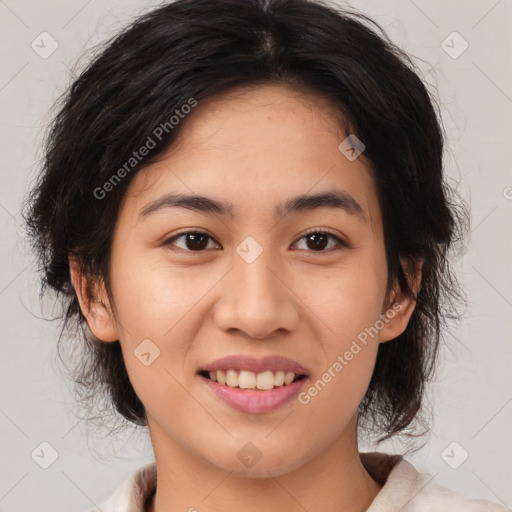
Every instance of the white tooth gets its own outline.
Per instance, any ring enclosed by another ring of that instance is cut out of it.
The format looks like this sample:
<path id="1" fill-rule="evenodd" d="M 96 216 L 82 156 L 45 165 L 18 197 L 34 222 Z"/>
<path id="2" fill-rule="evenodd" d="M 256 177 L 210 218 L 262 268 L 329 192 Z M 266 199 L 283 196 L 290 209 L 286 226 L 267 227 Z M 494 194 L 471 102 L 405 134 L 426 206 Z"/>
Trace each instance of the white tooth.
<path id="1" fill-rule="evenodd" d="M 238 379 L 238 386 L 243 389 L 254 389 L 256 386 L 256 376 L 253 372 L 241 370 Z"/>
<path id="2" fill-rule="evenodd" d="M 209 374 L 209 376 L 212 381 L 216 381 L 216 378 L 217 376 L 215 371 L 210 371 Z"/>
<path id="3" fill-rule="evenodd" d="M 292 372 L 288 372 L 285 374 L 285 378 L 284 381 L 286 385 L 287 385 L 291 384 L 294 378 L 295 374 Z"/>
<path id="4" fill-rule="evenodd" d="M 223 371 L 221 370 L 217 370 L 216 374 L 216 378 L 217 382 L 223 385 L 226 383 L 226 379 Z"/>
<path id="5" fill-rule="evenodd" d="M 264 371 L 266 372 L 259 373 L 257 376 L 257 388 L 261 390 L 269 390 L 273 388 L 275 383 L 274 374 L 270 371 Z"/>
<path id="6" fill-rule="evenodd" d="M 281 386 L 284 384 L 285 380 L 285 375 L 284 371 L 279 371 L 275 372 L 275 386 Z"/>
<path id="7" fill-rule="evenodd" d="M 229 369 L 226 373 L 226 384 L 230 387 L 237 387 L 238 385 L 238 374 L 235 370 Z"/>

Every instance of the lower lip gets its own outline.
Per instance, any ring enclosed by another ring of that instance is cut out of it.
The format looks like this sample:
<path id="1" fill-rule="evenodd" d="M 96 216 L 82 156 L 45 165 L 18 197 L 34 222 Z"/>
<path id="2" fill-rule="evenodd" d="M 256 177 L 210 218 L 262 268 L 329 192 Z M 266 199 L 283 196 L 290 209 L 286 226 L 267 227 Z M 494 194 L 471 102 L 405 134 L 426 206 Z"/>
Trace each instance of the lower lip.
<path id="1" fill-rule="evenodd" d="M 307 377 L 288 385 L 284 385 L 267 391 L 245 390 L 238 388 L 233 388 L 213 381 L 203 376 L 200 376 L 210 390 L 214 392 L 219 398 L 232 407 L 241 411 L 249 413 L 264 413 L 272 411 L 292 400 L 299 392 L 307 380 Z"/>

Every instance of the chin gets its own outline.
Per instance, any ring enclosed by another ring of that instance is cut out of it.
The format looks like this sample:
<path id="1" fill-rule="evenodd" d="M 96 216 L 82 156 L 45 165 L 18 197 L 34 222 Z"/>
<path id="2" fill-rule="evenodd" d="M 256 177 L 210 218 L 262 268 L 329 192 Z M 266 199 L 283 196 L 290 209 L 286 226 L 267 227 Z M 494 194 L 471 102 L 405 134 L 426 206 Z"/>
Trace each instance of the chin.
<path id="1" fill-rule="evenodd" d="M 252 444 L 248 443 L 235 453 L 235 457 L 228 457 L 229 450 L 225 451 L 222 455 L 217 457 L 214 456 L 208 461 L 222 471 L 230 472 L 234 476 L 245 478 L 254 478 L 261 479 L 280 476 L 291 472 L 302 466 L 301 460 L 297 457 L 297 453 L 296 449 L 291 449 L 289 454 L 282 453 L 270 455 L 271 449 L 261 450 L 257 450 Z"/>

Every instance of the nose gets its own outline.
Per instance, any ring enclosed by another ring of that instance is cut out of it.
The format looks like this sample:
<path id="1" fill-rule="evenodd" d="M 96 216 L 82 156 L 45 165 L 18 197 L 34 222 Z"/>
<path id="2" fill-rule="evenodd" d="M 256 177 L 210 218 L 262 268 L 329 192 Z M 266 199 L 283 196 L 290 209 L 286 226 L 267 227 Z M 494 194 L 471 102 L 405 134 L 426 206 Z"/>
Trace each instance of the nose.
<path id="1" fill-rule="evenodd" d="M 219 291 L 219 299 L 215 305 L 214 316 L 214 321 L 219 328 L 227 332 L 243 334 L 247 337 L 260 340 L 268 338 L 278 331 L 293 331 L 299 323 L 299 300 L 289 278 L 284 270 L 283 266 L 265 255 L 271 251 L 265 251 L 253 262 L 249 263 L 239 256 L 235 255 L 233 267 L 221 284 Z"/>

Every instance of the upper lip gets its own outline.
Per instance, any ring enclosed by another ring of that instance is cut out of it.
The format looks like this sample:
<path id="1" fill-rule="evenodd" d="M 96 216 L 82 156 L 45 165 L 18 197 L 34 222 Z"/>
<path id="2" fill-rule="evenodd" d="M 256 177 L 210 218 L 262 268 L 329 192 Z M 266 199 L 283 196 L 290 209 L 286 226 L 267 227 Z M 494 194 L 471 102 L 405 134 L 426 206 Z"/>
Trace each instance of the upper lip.
<path id="1" fill-rule="evenodd" d="M 295 361 L 285 357 L 276 355 L 271 355 L 260 358 L 255 358 L 251 356 L 243 355 L 231 355 L 217 360 L 202 367 L 200 371 L 211 371 L 233 369 L 250 371 L 256 373 L 260 373 L 266 371 L 277 371 L 281 370 L 287 372 L 293 372 L 300 375 L 309 375 L 309 370 Z"/>

